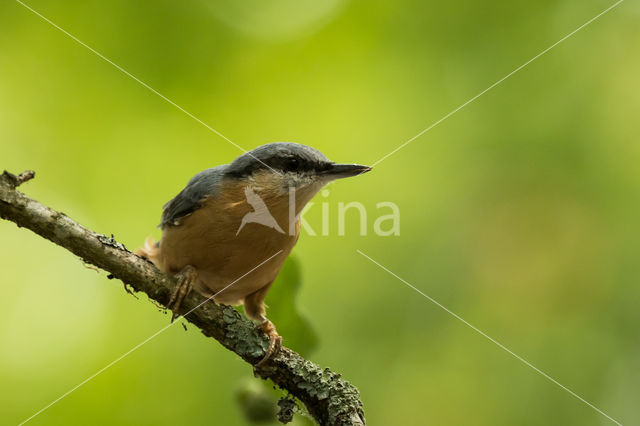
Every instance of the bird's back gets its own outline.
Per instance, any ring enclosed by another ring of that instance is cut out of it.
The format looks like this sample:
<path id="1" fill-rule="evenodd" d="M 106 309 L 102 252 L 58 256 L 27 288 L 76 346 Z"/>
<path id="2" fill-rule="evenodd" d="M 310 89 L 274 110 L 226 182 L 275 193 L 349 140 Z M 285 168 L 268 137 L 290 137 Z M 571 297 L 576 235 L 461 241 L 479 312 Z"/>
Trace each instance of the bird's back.
<path id="1" fill-rule="evenodd" d="M 179 224 L 180 219 L 192 213 L 202 206 L 202 202 L 206 199 L 211 197 L 215 197 L 220 191 L 225 172 L 229 165 L 223 165 L 207 169 L 193 176 L 181 192 L 163 206 L 161 227 Z"/>

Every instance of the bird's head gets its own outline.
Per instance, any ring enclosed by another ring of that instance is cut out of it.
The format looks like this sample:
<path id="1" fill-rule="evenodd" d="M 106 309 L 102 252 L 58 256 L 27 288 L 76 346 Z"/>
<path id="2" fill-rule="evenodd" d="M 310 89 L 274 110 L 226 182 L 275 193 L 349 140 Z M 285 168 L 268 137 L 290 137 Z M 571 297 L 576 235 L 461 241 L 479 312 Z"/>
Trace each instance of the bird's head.
<path id="1" fill-rule="evenodd" d="M 287 195 L 292 187 L 303 197 L 300 201 L 308 201 L 318 190 L 331 181 L 342 178 L 354 176 L 370 171 L 371 167 L 355 164 L 341 164 L 331 161 L 319 151 L 311 147 L 300 144 L 287 142 L 279 142 L 263 145 L 236 158 L 228 167 L 226 173 L 228 177 L 245 180 L 247 185 L 251 185 L 264 192 L 274 194 Z"/>

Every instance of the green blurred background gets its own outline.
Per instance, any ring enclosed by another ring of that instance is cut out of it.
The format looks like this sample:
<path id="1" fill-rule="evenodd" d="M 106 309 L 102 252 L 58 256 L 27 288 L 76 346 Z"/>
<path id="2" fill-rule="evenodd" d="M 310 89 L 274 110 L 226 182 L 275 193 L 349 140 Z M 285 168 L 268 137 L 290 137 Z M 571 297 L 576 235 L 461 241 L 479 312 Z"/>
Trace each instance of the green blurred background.
<path id="1" fill-rule="evenodd" d="M 319 343 L 309 358 L 338 371 L 360 388 L 369 425 L 607 425 L 612 423 L 358 254 L 360 249 L 625 425 L 640 424 L 640 285 L 640 123 L 639 3 L 628 0 L 358 179 L 333 184 L 326 198 L 334 220 L 339 202 L 360 201 L 369 209 L 369 235 L 360 237 L 357 215 L 350 215 L 346 235 L 340 238 L 333 220 L 330 236 L 303 236 L 294 252 L 302 279 L 294 307 L 312 324 Z M 371 164 L 612 4 L 607 1 L 332 1 L 62 1 L 28 0 L 29 5 L 246 149 L 271 141 L 295 141 L 314 146 L 336 161 Z M 242 152 L 12 0 L 0 4 L 0 170 L 36 169 L 37 178 L 22 188 L 27 194 L 134 249 L 156 230 L 162 206 L 199 170 L 230 161 Z M 85 267 L 72 254 L 8 222 L 0 221 L 0 424 L 19 423 L 167 324 L 168 318 L 145 300 L 125 295 L 121 284 Z M 166 425 L 246 425 L 236 401 L 238 389 L 251 377 L 251 367 L 192 328 L 174 326 L 32 420 L 29 424 Z M 393 201 L 401 208 L 401 236 L 380 238 L 371 231 L 377 202 Z M 318 204 L 306 216 L 313 227 L 321 227 Z M 289 308 L 281 303 L 272 315 Z"/>

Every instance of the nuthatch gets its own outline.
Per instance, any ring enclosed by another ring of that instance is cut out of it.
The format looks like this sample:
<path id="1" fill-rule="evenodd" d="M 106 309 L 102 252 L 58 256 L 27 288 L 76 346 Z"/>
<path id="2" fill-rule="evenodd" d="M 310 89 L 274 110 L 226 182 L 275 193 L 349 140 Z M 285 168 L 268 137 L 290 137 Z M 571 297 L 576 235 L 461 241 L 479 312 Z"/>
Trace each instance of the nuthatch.
<path id="1" fill-rule="evenodd" d="M 266 318 L 264 299 L 287 257 L 298 240 L 300 229 L 299 215 L 303 208 L 324 185 L 336 179 L 359 175 L 372 169 L 368 166 L 333 163 L 316 149 L 299 144 L 282 142 L 263 145 L 236 158 L 231 164 L 214 167 L 196 174 L 177 196 L 164 205 L 161 225 L 163 238 L 157 244 L 149 240 L 136 253 L 148 259 L 162 271 L 176 276 L 178 284 L 168 304 L 175 318 L 178 314 L 181 302 L 192 288 L 218 303 L 233 305 L 244 304 L 245 315 L 260 323 L 263 331 L 270 338 L 270 346 L 259 366 L 280 349 L 281 339 L 273 324 Z"/>

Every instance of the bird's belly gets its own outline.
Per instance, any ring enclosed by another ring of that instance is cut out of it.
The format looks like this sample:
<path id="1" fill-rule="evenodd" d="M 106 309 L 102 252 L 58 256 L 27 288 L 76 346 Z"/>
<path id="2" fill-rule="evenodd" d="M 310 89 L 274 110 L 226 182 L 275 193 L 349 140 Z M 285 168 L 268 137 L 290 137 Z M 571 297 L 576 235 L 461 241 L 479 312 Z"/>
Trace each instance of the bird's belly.
<path id="1" fill-rule="evenodd" d="M 202 208 L 183 220 L 179 226 L 164 227 L 160 248 L 161 269 L 169 273 L 175 274 L 188 265 L 195 267 L 198 273 L 198 281 L 194 287 L 207 297 L 215 294 L 214 298 L 216 302 L 227 304 L 238 304 L 248 295 L 270 283 L 275 279 L 281 268 L 284 261 L 297 241 L 297 235 L 290 235 L 257 223 L 249 223 L 236 235 L 242 215 L 224 215 L 206 208 Z"/>
<path id="2" fill-rule="evenodd" d="M 278 274 L 284 261 L 294 245 L 282 244 L 274 244 L 274 241 L 261 241 L 256 238 L 249 242 L 243 241 L 228 243 L 223 247 L 216 247 L 209 251 L 209 255 L 194 259 L 193 263 L 198 271 L 199 277 L 200 292 L 206 295 L 216 294 L 214 298 L 218 303 L 231 304 L 238 304 L 248 295 L 260 289 L 274 280 Z"/>

